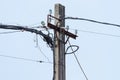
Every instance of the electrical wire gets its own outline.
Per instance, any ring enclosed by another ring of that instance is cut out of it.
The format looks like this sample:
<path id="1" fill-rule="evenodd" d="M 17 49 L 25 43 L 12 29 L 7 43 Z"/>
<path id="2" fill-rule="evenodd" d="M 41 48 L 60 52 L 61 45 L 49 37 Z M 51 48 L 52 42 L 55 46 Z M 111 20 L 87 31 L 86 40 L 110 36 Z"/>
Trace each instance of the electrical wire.
<path id="1" fill-rule="evenodd" d="M 76 29 L 71 29 L 70 27 L 70 30 L 76 30 L 82 32 L 94 34 L 102 35 L 114 37 L 120 37 L 120 35 L 116 35 L 103 33 L 96 32 L 84 30 Z M 21 32 L 23 31 L 9 31 L 7 32 L 0 32 L 0 34 L 8 34 Z"/>
<path id="2" fill-rule="evenodd" d="M 23 32 L 25 31 L 7 31 L 5 32 L 0 32 L 0 34 L 9 34 L 14 33 Z M 39 26 L 35 26 L 37 27 L 30 27 L 34 29 L 37 28 L 42 28 Z M 46 30 L 42 30 L 40 31 L 44 31 Z"/>
<path id="3" fill-rule="evenodd" d="M 8 34 L 20 32 L 22 31 L 9 31 L 7 32 L 0 32 L 0 34 Z"/>
<path id="4" fill-rule="evenodd" d="M 44 54 L 39 45 L 37 47 L 38 49 L 41 53 L 47 60 L 48 62 L 52 63 L 46 55 Z"/>
<path id="5" fill-rule="evenodd" d="M 74 56 L 79 66 L 79 67 L 81 70 L 86 79 L 87 80 L 88 80 L 88 78 L 86 74 L 81 65 L 75 53 L 74 52 Z M 68 40 L 69 45 L 71 45 L 70 41 Z M 71 46 L 71 50 L 74 51 L 72 47 Z"/>
<path id="6" fill-rule="evenodd" d="M 72 30 L 76 30 L 80 32 L 82 32 L 94 34 L 102 35 L 114 37 L 120 37 L 120 35 L 116 35 L 104 33 L 97 32 L 84 30 L 76 29 L 69 29 Z"/>
<path id="7" fill-rule="evenodd" d="M 35 29 L 25 27 L 21 26 L 9 25 L 2 25 L 4 24 L 0 25 L 0 28 L 5 29 L 19 30 L 23 31 L 27 31 L 33 33 L 38 34 L 42 36 L 43 36 L 44 40 L 46 41 L 49 46 L 50 44 L 51 49 L 53 46 L 53 42 L 52 38 L 48 35 L 44 34 L 42 31 Z"/>
<path id="8" fill-rule="evenodd" d="M 68 46 L 65 52 L 67 54 L 71 54 L 76 52 L 79 48 L 79 46 L 75 45 L 71 45 L 69 46 Z M 76 50 L 73 51 L 68 53 L 69 52 L 67 52 L 69 48 L 71 48 L 72 47 L 76 47 Z"/>
<path id="9" fill-rule="evenodd" d="M 79 20 L 87 21 L 100 24 L 108 25 L 113 26 L 120 27 L 120 25 L 118 24 L 109 23 L 105 22 L 98 21 L 90 19 L 81 18 L 75 17 L 67 17 L 64 19 L 66 19 Z"/>
<path id="10" fill-rule="evenodd" d="M 22 32 L 24 31 L 8 31 L 6 32 L 0 32 L 0 34 L 8 34 L 13 33 Z M 30 27 L 33 28 L 38 28 L 38 26 L 34 27 Z"/>
<path id="11" fill-rule="evenodd" d="M 33 41 L 36 42 L 36 47 L 40 52 L 47 60 L 48 62 L 52 63 L 42 50 L 40 47 L 39 43 L 38 42 L 38 37 L 36 33 L 36 40 Z M 41 36 L 40 37 L 43 39 Z"/>
<path id="12" fill-rule="evenodd" d="M 28 59 L 19 57 L 12 56 L 4 55 L 0 54 L 0 57 L 3 57 L 16 59 L 27 61 L 37 62 L 42 63 L 50 63 L 48 62 L 47 62 L 39 60 Z"/>

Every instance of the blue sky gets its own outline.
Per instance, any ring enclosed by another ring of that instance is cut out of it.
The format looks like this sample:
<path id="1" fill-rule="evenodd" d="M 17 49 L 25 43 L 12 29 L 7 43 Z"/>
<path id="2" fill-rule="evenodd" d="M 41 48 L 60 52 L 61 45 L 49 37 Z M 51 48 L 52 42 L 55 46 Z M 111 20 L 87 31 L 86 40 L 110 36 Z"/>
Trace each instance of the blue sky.
<path id="1" fill-rule="evenodd" d="M 5 24 L 10 24 L 17 25 L 28 26 L 32 27 L 37 25 L 41 25 L 41 21 L 45 21 L 46 23 L 47 14 L 49 13 L 49 9 L 52 9 L 54 14 L 54 4 L 59 3 L 63 4 L 66 8 L 66 16 L 80 17 L 113 23 L 120 24 L 119 13 L 120 15 L 119 6 L 120 1 L 118 0 L 65 0 L 32 0 L 0 0 L 0 23 Z M 76 40 L 72 39 L 70 39 L 72 45 L 73 44 L 78 45 L 80 48 L 76 54 L 89 80 L 119 80 L 120 68 L 119 70 L 120 65 L 119 61 L 120 51 L 119 46 L 120 48 L 120 37 L 116 37 L 96 34 L 78 31 L 78 37 Z M 48 63 L 42 63 L 42 64 L 30 61 L 18 60 L 4 57 L 0 57 L 0 80 L 52 80 L 53 74 L 53 65 Z M 25 32 L 17 32 L 19 33 L 4 34 L 0 34 L 0 55 L 6 55 L 25 58 L 30 59 L 48 61 L 36 47 L 35 38 L 36 35 L 31 33 Z M 108 26 L 89 22 L 83 21 L 79 21 L 67 20 L 65 24 L 70 26 L 70 31 L 74 33 L 76 31 L 72 29 L 89 31 L 108 34 L 116 35 L 120 36 L 120 28 L 112 26 Z M 66 55 L 66 80 L 85 80 L 84 76 L 79 68 L 77 63 L 73 55 L 72 54 L 70 55 Z M 39 45 L 42 51 L 51 61 L 53 56 L 52 51 L 40 37 L 38 37 L 39 41 Z M 6 30 L 0 29 L 0 33 L 3 32 L 12 31 L 10 30 Z"/>

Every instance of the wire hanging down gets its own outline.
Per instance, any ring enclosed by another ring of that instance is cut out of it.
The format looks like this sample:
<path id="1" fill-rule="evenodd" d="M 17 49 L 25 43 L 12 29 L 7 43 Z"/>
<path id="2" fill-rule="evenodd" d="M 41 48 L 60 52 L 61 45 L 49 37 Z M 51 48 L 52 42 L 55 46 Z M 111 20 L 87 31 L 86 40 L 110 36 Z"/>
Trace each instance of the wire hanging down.
<path id="1" fill-rule="evenodd" d="M 111 23 L 103 22 L 90 19 L 81 18 L 75 17 L 67 17 L 63 19 L 67 19 L 80 20 L 87 21 L 100 24 L 108 25 L 113 26 L 120 27 L 120 25 Z"/>
<path id="2" fill-rule="evenodd" d="M 82 72 L 86 79 L 87 80 L 88 80 L 88 78 L 81 65 L 75 53 L 73 53 L 76 60 Z M 71 46 L 71 44 L 69 40 L 68 41 L 69 45 Z M 71 47 L 71 50 L 74 52 L 73 48 Z"/>

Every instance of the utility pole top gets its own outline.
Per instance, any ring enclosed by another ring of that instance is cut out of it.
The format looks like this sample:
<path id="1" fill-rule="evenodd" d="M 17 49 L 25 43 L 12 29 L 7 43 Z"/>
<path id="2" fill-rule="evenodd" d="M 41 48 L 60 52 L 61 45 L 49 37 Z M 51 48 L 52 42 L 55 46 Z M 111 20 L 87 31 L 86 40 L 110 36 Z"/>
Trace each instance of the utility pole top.
<path id="1" fill-rule="evenodd" d="M 54 29 L 54 30 L 65 34 L 65 35 L 74 39 L 76 39 L 77 35 L 74 34 L 69 32 L 66 30 L 65 30 L 64 26 L 65 28 L 65 6 L 64 6 L 61 4 L 57 3 L 56 5 L 55 3 L 55 15 L 54 16 L 50 15 L 48 15 L 48 19 L 49 21 L 49 17 L 51 17 L 55 19 L 55 25 L 52 24 L 48 21 L 47 25 L 48 25 L 49 28 Z"/>
<path id="2" fill-rule="evenodd" d="M 56 5 L 59 6 L 66 7 L 62 5 L 63 4 L 57 3 L 56 2 L 55 7 Z"/>
<path id="3" fill-rule="evenodd" d="M 76 39 L 77 35 L 71 33 L 66 30 L 65 29 L 65 6 L 61 5 L 62 4 L 57 3 L 54 8 L 55 12 L 54 16 L 50 15 L 52 14 L 48 15 L 47 24 L 48 27 L 54 30 L 54 39 L 53 43 L 54 41 L 53 45 L 54 43 L 53 50 L 53 55 L 54 69 L 53 67 L 54 72 L 52 73 L 54 73 L 53 80 L 66 80 L 66 69 L 65 69 L 66 67 L 65 60 L 66 62 L 65 57 L 65 45 L 67 42 L 69 38 L 70 37 L 74 39 Z M 54 18 L 55 22 L 55 24 L 52 24 L 49 20 L 52 18 Z M 65 42 L 65 35 L 69 37 L 67 39 Z"/>

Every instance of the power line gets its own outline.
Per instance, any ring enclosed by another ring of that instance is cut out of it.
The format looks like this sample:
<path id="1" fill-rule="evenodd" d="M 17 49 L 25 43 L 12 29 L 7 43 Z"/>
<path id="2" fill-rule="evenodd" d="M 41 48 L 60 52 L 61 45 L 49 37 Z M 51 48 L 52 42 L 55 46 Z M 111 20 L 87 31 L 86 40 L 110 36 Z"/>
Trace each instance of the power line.
<path id="1" fill-rule="evenodd" d="M 0 34 L 8 34 L 20 32 L 22 31 L 9 31 L 7 32 L 0 32 Z"/>
<path id="2" fill-rule="evenodd" d="M 87 21 L 100 24 L 108 25 L 113 26 L 120 27 L 120 25 L 118 24 L 109 23 L 105 22 L 98 21 L 90 19 L 81 18 L 75 17 L 67 17 L 64 19 L 66 19 L 79 20 Z"/>
<path id="3" fill-rule="evenodd" d="M 17 30 L 26 31 L 38 34 L 43 36 L 44 38 L 45 34 L 40 31 L 39 31 L 35 29 L 30 28 L 21 26 L 9 25 L 2 25 L 4 24 L 0 25 L 0 28 L 4 29 L 8 29 Z"/>
<path id="4" fill-rule="evenodd" d="M 77 29 L 71 29 L 70 27 L 70 30 L 76 30 L 82 32 L 94 34 L 102 35 L 114 37 L 120 37 L 120 35 L 116 35 L 103 33 L 90 31 Z M 9 31 L 7 32 L 0 32 L 0 34 L 8 34 L 21 32 L 23 31 Z M 44 31 L 44 30 L 43 29 L 43 31 Z"/>
<path id="5" fill-rule="evenodd" d="M 19 30 L 21 31 L 12 31 L 0 32 L 0 34 L 8 34 L 20 32 L 24 32 L 24 30 Z M 35 28 L 44 28 L 41 26 L 33 26 L 35 27 L 30 27 L 34 29 Z M 44 31 L 46 30 L 42 30 L 40 31 Z"/>
<path id="6" fill-rule="evenodd" d="M 13 33 L 24 32 L 24 30 L 19 30 L 21 31 L 12 31 L 0 32 L 0 34 L 9 34 Z M 33 29 L 38 28 L 42 28 L 42 26 L 37 26 L 33 27 L 30 27 Z M 44 31 L 46 30 L 42 30 L 40 31 Z"/>
<path id="7" fill-rule="evenodd" d="M 33 33 L 38 34 L 42 36 L 43 36 L 44 40 L 46 41 L 48 45 L 52 45 L 49 47 L 53 48 L 53 42 L 52 38 L 48 35 L 44 34 L 43 32 L 39 30 L 26 27 L 21 26 L 9 25 L 2 25 L 4 24 L 0 25 L 0 28 L 5 29 L 19 30 L 26 31 Z"/>
<path id="8" fill-rule="evenodd" d="M 79 66 L 79 67 L 81 70 L 86 79 L 87 80 L 88 80 L 88 78 L 81 65 L 75 53 L 73 53 L 76 60 Z M 68 41 L 69 45 L 71 46 L 71 44 L 69 40 Z M 71 47 L 71 50 L 74 52 L 73 48 Z"/>
<path id="9" fill-rule="evenodd" d="M 48 57 L 44 54 L 39 45 L 37 47 L 38 49 L 42 54 L 48 61 L 49 62 L 51 62 Z"/>
<path id="10" fill-rule="evenodd" d="M 42 63 L 50 63 L 48 62 L 47 62 L 39 60 L 28 59 L 19 57 L 12 56 L 4 55 L 0 54 L 0 57 L 3 57 L 16 59 L 27 61 L 37 62 Z"/>
<path id="11" fill-rule="evenodd" d="M 41 49 L 39 44 L 38 41 L 38 35 L 36 35 L 36 40 L 33 41 L 36 42 L 36 47 L 40 52 L 47 60 L 49 62 L 51 62 L 49 59 Z M 41 37 L 40 35 L 41 39 L 44 39 Z"/>
<path id="12" fill-rule="evenodd" d="M 23 31 L 7 31 L 5 32 L 0 32 L 0 34 L 9 34 L 21 32 L 25 32 Z M 44 31 L 46 30 L 42 30 L 40 31 Z"/>
<path id="13" fill-rule="evenodd" d="M 120 35 L 116 35 L 104 33 L 97 32 L 84 30 L 76 29 L 70 29 L 72 30 L 76 30 L 82 32 L 94 34 L 102 35 L 114 37 L 120 37 Z"/>

